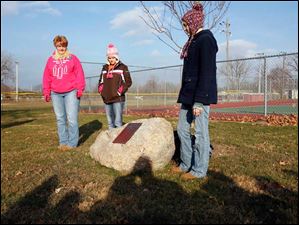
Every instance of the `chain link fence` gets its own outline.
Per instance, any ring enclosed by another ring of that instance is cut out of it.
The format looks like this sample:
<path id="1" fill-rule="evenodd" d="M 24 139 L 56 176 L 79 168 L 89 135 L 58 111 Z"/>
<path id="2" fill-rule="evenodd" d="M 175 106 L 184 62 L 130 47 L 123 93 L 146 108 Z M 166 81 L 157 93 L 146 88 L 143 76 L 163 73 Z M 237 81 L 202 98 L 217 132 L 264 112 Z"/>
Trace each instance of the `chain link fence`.
<path id="1" fill-rule="evenodd" d="M 266 56 L 262 55 L 256 57 L 230 60 L 226 61 L 217 61 L 218 105 L 211 105 L 211 112 L 243 114 L 257 114 L 261 115 L 274 114 L 294 114 L 298 115 L 298 53 L 282 53 L 284 54 Z M 173 107 L 177 108 L 180 106 L 176 103 L 181 84 L 182 65 L 178 65 L 161 67 L 147 67 L 128 65 L 133 83 L 126 95 L 126 112 L 131 109 L 134 110 L 144 110 L 169 109 Z M 81 62 L 86 76 L 86 89 L 81 101 L 80 108 L 86 112 L 91 112 L 104 111 L 104 104 L 101 97 L 97 91 L 98 82 L 103 63 L 85 62 Z M 19 92 L 18 102 L 12 92 L 1 92 L 1 110 L 5 110 L 5 103 L 14 103 L 21 106 L 30 104 L 33 109 L 35 105 L 45 104 L 42 99 L 41 93 L 25 93 Z"/>
<path id="2" fill-rule="evenodd" d="M 282 114 L 298 114 L 298 53 L 285 53 L 280 55 L 262 56 L 224 61 L 217 61 L 217 68 L 218 98 L 218 105 L 212 105 L 212 112 L 262 114 L 266 115 L 271 113 Z M 153 68 L 144 68 L 129 66 L 130 71 L 133 83 L 126 95 L 127 99 L 126 105 L 126 109 L 156 109 L 166 107 L 177 106 L 176 102 L 181 83 L 182 69 L 182 65 Z M 97 86 L 102 65 L 97 64 L 94 76 L 86 77 L 87 87 L 81 106 L 89 111 L 103 109 L 104 105 L 100 96 L 97 92 Z M 93 68 L 96 64 L 83 63 L 85 67 Z"/>

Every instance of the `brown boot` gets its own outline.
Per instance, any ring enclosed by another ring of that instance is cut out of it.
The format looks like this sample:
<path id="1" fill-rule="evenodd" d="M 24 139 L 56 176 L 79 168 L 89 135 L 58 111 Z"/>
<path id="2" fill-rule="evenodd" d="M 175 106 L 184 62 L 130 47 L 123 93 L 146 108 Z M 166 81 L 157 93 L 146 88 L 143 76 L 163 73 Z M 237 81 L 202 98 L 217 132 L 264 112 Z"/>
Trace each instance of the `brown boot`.
<path id="1" fill-rule="evenodd" d="M 198 177 L 194 176 L 190 173 L 186 173 L 182 175 L 181 176 L 181 177 L 183 180 L 187 180 L 198 179 Z"/>
<path id="2" fill-rule="evenodd" d="M 58 146 L 58 150 L 62 150 L 68 145 L 61 144 Z"/>
<path id="3" fill-rule="evenodd" d="M 62 151 L 67 151 L 72 149 L 75 148 L 67 145 L 60 145 L 59 144 L 58 149 Z"/>
<path id="4" fill-rule="evenodd" d="M 173 166 L 171 169 L 172 172 L 175 173 L 183 173 L 186 171 L 180 170 L 182 169 L 178 166 Z"/>

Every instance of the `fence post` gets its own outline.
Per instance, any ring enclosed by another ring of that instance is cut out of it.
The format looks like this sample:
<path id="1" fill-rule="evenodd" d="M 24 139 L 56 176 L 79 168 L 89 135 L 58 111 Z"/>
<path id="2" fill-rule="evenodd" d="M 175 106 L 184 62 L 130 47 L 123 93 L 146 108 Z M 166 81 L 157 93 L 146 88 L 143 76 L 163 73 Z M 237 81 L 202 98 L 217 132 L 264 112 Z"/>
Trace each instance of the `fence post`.
<path id="1" fill-rule="evenodd" d="M 137 82 L 136 86 L 137 84 L 136 92 L 136 96 L 137 108 L 139 108 L 139 87 Z"/>
<path id="2" fill-rule="evenodd" d="M 127 100 L 128 97 L 126 93 L 125 94 L 125 100 L 126 98 L 125 105 L 125 114 L 128 115 L 128 103 L 127 105 L 128 99 Z"/>
<path id="3" fill-rule="evenodd" d="M 15 90 L 16 95 L 15 98 L 16 96 L 16 101 L 18 101 L 18 90 L 19 76 L 19 62 L 16 61 L 15 63 L 16 65 L 16 72 L 15 70 L 16 76 L 16 92 Z"/>
<path id="4" fill-rule="evenodd" d="M 89 110 L 88 108 L 89 113 L 91 113 L 91 102 L 90 98 L 91 88 L 91 79 L 88 79 L 89 86 L 88 97 L 88 106 Z"/>
<path id="5" fill-rule="evenodd" d="M 263 70 L 264 74 L 263 74 L 264 76 L 264 116 L 267 116 L 267 80 L 266 65 L 266 57 L 264 57 L 264 72 Z"/>
<path id="6" fill-rule="evenodd" d="M 167 98 L 167 94 L 166 96 L 167 92 L 167 89 L 166 84 L 167 86 L 166 80 L 165 78 L 165 81 L 164 86 L 165 84 L 164 89 L 164 106 L 166 106 Z"/>

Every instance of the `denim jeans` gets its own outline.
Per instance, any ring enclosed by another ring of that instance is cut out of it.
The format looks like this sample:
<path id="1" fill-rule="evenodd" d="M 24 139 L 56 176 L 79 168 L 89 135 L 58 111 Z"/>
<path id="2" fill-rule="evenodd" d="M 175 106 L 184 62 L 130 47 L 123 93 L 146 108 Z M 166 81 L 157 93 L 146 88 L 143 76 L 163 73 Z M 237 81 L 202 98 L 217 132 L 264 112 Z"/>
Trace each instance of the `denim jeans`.
<path id="1" fill-rule="evenodd" d="M 208 168 L 209 160 L 210 144 L 209 129 L 208 125 L 209 121 L 209 116 L 210 106 L 203 106 L 203 112 L 198 116 L 194 117 L 192 106 L 188 107 L 182 104 L 179 115 L 179 119 L 177 129 L 178 135 L 181 143 L 180 148 L 180 157 L 181 161 L 179 167 L 184 171 L 188 171 L 194 176 L 201 178 L 206 176 Z M 190 130 L 193 119 L 195 122 L 195 143 L 192 147 L 191 131 Z"/>
<path id="2" fill-rule="evenodd" d="M 80 101 L 76 95 L 78 90 L 74 90 L 69 92 L 63 93 L 56 93 L 52 91 L 51 94 L 52 102 L 54 110 L 56 117 L 58 130 L 59 142 L 60 145 L 67 145 L 72 147 L 76 147 L 78 143 L 79 137 L 78 117 L 79 105 Z"/>
<path id="3" fill-rule="evenodd" d="M 117 127 L 121 127 L 123 124 L 123 110 L 125 102 L 115 102 L 117 103 L 105 104 L 106 115 L 107 117 L 108 125 L 109 129 L 111 129 Z"/>

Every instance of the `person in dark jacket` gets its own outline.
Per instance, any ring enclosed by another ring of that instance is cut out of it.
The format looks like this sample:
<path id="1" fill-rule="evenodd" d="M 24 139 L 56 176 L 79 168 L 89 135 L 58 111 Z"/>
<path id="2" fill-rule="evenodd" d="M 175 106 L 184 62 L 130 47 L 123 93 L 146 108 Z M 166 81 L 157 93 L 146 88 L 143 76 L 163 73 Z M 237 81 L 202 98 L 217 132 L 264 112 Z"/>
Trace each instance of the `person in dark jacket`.
<path id="1" fill-rule="evenodd" d="M 119 60 L 119 54 L 117 48 L 113 44 L 109 44 L 107 50 L 107 57 L 108 63 L 103 66 L 98 85 L 98 91 L 101 95 L 104 103 L 105 103 L 105 108 L 108 124 L 109 129 L 117 127 L 121 127 L 123 124 L 123 119 L 122 115 L 125 102 L 125 94 L 132 83 L 131 77 L 127 66 Z"/>
<path id="2" fill-rule="evenodd" d="M 196 3 L 191 10 L 187 11 L 182 18 L 182 25 L 189 38 L 187 42 L 184 46 L 181 53 L 181 57 L 184 61 L 182 79 L 182 83 L 177 102 L 182 104 L 181 105 L 177 130 L 181 142 L 180 153 L 180 165 L 171 169 L 175 172 L 185 172 L 182 176 L 183 179 L 204 178 L 207 174 L 209 161 L 210 145 L 209 130 L 208 126 L 209 118 L 210 104 L 217 104 L 217 98 L 216 65 L 216 54 L 218 50 L 217 43 L 211 31 L 203 29 L 204 18 L 203 7 L 200 3 Z M 192 147 L 190 127 L 193 120 L 195 124 L 195 143 Z"/>

